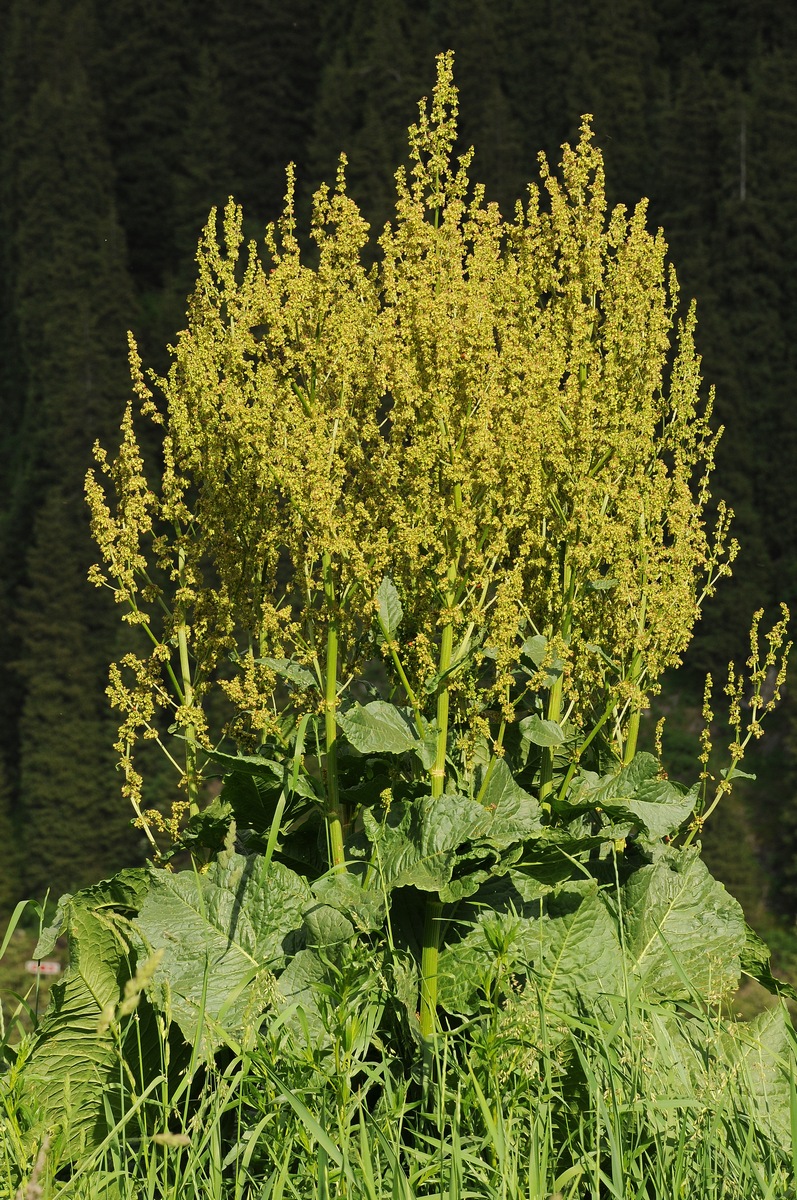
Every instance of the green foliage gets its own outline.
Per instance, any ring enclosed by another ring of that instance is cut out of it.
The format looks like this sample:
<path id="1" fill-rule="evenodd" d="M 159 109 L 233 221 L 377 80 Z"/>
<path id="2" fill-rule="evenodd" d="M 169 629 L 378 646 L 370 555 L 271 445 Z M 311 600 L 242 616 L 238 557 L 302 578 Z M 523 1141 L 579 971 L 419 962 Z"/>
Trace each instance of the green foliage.
<path id="1" fill-rule="evenodd" d="M 500 7 L 447 0 L 425 7 L 409 1 L 318 10 L 314 0 L 269 5 L 164 3 L 156 9 L 137 1 L 30 5 L 5 0 L 0 191 L 2 263 L 0 390 L 4 419 L 0 458 L 5 504 L 0 601 L 5 661 L 20 661 L 14 621 L 32 517 L 25 446 L 42 431 L 41 454 L 57 454 L 62 435 L 46 428 L 41 401 L 26 390 L 27 350 L 21 345 L 18 237 L 19 221 L 42 232 L 50 219 L 37 203 L 25 214 L 30 182 L 46 174 L 54 120 L 39 138 L 25 126 L 40 83 L 57 81 L 49 59 L 72 61 L 74 45 L 93 106 L 93 148 L 109 147 L 110 186 L 137 295 L 127 308 L 148 361 L 163 366 L 163 347 L 180 323 L 196 222 L 231 191 L 245 203 L 248 233 L 279 212 L 284 192 L 283 163 L 296 157 L 300 214 L 318 178 L 331 176 L 340 145 L 350 151 L 350 187 L 377 235 L 390 210 L 392 166 L 402 157 L 401 129 L 425 80 L 431 55 L 443 44 L 455 47 L 462 91 L 459 150 L 475 141 L 487 192 L 509 216 L 540 145 L 555 162 L 562 141 L 575 138 L 580 112 L 593 111 L 598 141 L 607 148 L 607 189 L 610 202 L 650 195 L 652 224 L 664 224 L 686 294 L 699 297 L 704 374 L 717 383 L 716 419 L 728 429 L 717 451 L 722 492 L 733 506 L 744 559 L 690 653 L 693 667 L 716 669 L 735 651 L 753 606 L 793 594 L 791 490 L 793 362 L 787 334 L 793 322 L 794 292 L 788 267 L 793 226 L 794 21 L 771 5 L 742 6 L 719 17 L 710 4 L 668 3 L 653 19 L 644 3 L 617 4 L 610 14 L 581 0 L 550 6 L 535 0 L 509 0 Z M 87 328 L 114 308 L 92 253 L 82 251 L 48 277 L 47 293 L 63 316 Z M 20 761 L 38 750 L 27 738 L 20 748 L 15 731 L 29 680 L 11 678 L 3 689 L 3 738 L 14 810 L 20 810 Z M 793 868 L 786 839 L 763 836 L 755 852 L 779 902 Z M 116 418 L 125 383 L 101 385 L 102 422 L 91 420 L 91 435 Z M 91 166 L 76 134 L 77 116 L 58 140 L 64 157 Z M 787 813 L 793 788 L 779 788 L 769 811 Z M 753 866 L 740 864 L 746 894 L 761 891 Z M 69 246 L 88 246 L 67 217 L 62 228 Z M 68 851 L 78 861 L 89 838 L 80 838 Z M 96 222 L 95 202 L 86 189 L 84 211 Z M 771 741 L 773 759 L 785 755 L 785 739 Z M 54 711 L 58 698 L 49 696 L 39 706 Z M 86 168 L 82 179 L 97 184 L 97 173 Z M 370 262 L 376 252 L 374 238 L 364 252 Z M 91 363 L 93 382 L 105 375 Z M 48 196 L 67 194 L 53 183 Z"/>
<path id="2" fill-rule="evenodd" d="M 675 1187 L 702 1198 L 787 1197 L 793 1176 L 790 1155 L 794 1058 L 793 1033 L 779 1006 L 745 1026 L 724 1021 L 705 1006 L 704 993 L 724 986 L 745 933 L 741 914 L 692 851 L 668 852 L 621 883 L 588 879 L 541 882 L 527 863 L 462 906 L 440 961 L 445 1006 L 468 1019 L 451 1019 L 435 1038 L 433 1085 L 422 1093 L 412 1075 L 418 984 L 405 950 L 381 931 L 383 915 L 368 882 L 349 873 L 328 875 L 311 889 L 279 863 L 227 854 L 208 879 L 194 872 L 134 871 L 63 901 L 55 925 L 43 935 L 39 954 L 66 922 L 73 962 L 48 1015 L 0 1080 L 0 1100 L 9 1118 L 0 1131 L 0 1162 L 11 1192 L 35 1173 L 58 1182 L 54 1196 L 95 1198 L 112 1184 L 127 1199 L 148 1180 L 183 1195 L 234 1197 L 243 1187 L 293 1178 L 292 1195 L 315 1195 L 318 1184 L 356 1196 L 414 1195 L 469 1179 L 469 1195 L 546 1198 L 555 1186 L 572 1198 L 603 1195 L 599 1181 L 612 1178 L 616 1195 L 661 1200 Z M 259 879 L 272 889 L 272 902 L 250 929 L 241 893 Z M 138 964 L 131 948 L 167 924 L 166 951 Z M 250 969 L 249 954 L 265 938 L 271 944 L 251 957 L 276 966 L 270 987 Z M 291 931 L 288 964 L 274 952 L 286 929 Z M 709 954 L 700 953 L 709 912 Z M 495 905 L 497 883 L 504 887 L 504 908 Z M 191 1044 L 191 1059 L 178 1048 L 185 1036 Z M 400 891 L 394 930 L 407 894 Z M 181 898 L 194 896 L 187 919 Z M 219 942 L 222 924 L 233 932 Z"/>
<path id="3" fill-rule="evenodd" d="M 306 881 L 280 864 L 223 852 L 206 873 L 154 871 L 135 926 L 148 950 L 162 953 L 162 976 L 167 982 L 166 1004 L 188 1040 L 206 1055 L 228 1035 L 239 1037 L 247 1020 L 251 1023 L 262 1005 L 260 991 L 267 995 L 274 973 L 285 963 L 284 939 L 299 925 L 310 895 Z"/>
<path id="4" fill-rule="evenodd" d="M 94 28 L 89 7 L 44 4 L 32 18 L 14 9 L 12 47 L 27 38 L 30 60 L 11 57 L 6 89 L 14 107 L 4 124 L 9 271 L 5 286 L 13 295 L 13 344 L 4 348 L 18 363 L 21 402 L 17 421 L 8 413 L 10 465 L 5 480 L 0 542 L 5 563 L 3 589 L 8 620 L 3 629 L 3 659 L 16 676 L 3 701 L 3 736 L 8 753 L 19 858 L 24 864 L 24 884 L 35 892 L 77 886 L 121 866 L 135 850 L 125 819 L 112 802 L 113 758 L 107 752 L 107 720 L 100 697 L 116 635 L 106 607 L 86 598 L 84 580 L 91 558 L 88 528 L 78 491 L 96 434 L 114 424 L 108 399 L 124 387 L 118 351 L 132 299 L 125 267 L 124 239 L 115 208 L 113 170 L 103 133 L 102 112 L 86 66 Z"/>
<path id="5" fill-rule="evenodd" d="M 731 756 L 712 795 L 710 732 L 703 735 L 700 779 L 691 789 L 669 782 L 657 757 L 636 750 L 641 715 L 666 668 L 679 663 L 704 604 L 735 555 L 724 505 L 711 523 L 709 484 L 718 437 L 701 396 L 693 310 L 682 320 L 662 236 L 647 233 L 645 205 L 607 212 L 602 161 L 585 120 L 579 141 L 506 222 L 468 177 L 471 154 L 456 155 L 458 95 L 444 54 L 431 103 L 422 102 L 376 268 L 365 266 L 366 223 L 347 194 L 343 161 L 335 189 L 316 193 L 310 231 L 318 253 L 309 266 L 297 239 L 291 170 L 285 214 L 267 233 L 268 271 L 252 245 L 244 257 L 242 212 L 229 202 L 219 243 L 213 215 L 200 244 L 198 283 L 166 377 L 145 376 L 132 346 L 133 387 L 144 413 L 163 431 L 161 484 L 151 488 L 131 402 L 115 460 L 98 445 L 86 487 L 102 561 L 90 578 L 110 590 L 149 649 L 126 652 L 112 668 L 109 697 L 123 717 L 116 746 L 128 796 L 157 863 L 63 898 L 35 953 L 45 953 L 63 928 L 70 942 L 70 968 L 0 1087 L 15 1126 L 4 1147 L 14 1188 L 63 1171 L 63 1195 L 131 1187 L 130 1148 L 146 1167 L 149 1188 L 186 1170 L 222 1196 L 225 1168 L 240 1161 L 236 1197 L 255 1166 L 281 1195 L 293 1170 L 295 1194 L 461 1194 L 475 1161 L 484 1195 L 578 1195 L 761 1194 L 764 1177 L 789 1187 L 795 1114 L 793 1035 L 781 1006 L 744 1032 L 721 1016 L 744 970 L 778 992 L 765 947 L 749 934 L 740 908 L 703 864 L 694 839 L 728 790 L 785 681 L 787 612 L 761 640 L 756 613 L 746 671 L 729 670 Z M 170 813 L 144 808 L 138 741 L 161 743 L 185 791 Z M 206 779 L 223 770 L 220 794 L 206 805 Z M 520 1098 L 524 1124 L 514 1123 L 507 1101 Z M 160 1164 L 152 1146 L 177 1152 Z"/>

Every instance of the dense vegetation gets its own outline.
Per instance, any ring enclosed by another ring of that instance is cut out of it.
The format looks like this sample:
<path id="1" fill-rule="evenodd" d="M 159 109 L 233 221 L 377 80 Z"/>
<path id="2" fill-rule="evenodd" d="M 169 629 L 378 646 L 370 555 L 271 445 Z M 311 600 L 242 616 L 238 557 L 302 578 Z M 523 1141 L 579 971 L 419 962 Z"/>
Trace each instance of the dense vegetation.
<path id="1" fill-rule="evenodd" d="M 242 210 L 232 201 L 211 216 L 199 243 L 197 279 L 167 373 L 145 370 L 131 338 L 132 395 L 112 450 L 96 442 L 85 486 L 99 558 L 88 579 L 113 595 L 125 629 L 109 687 L 123 787 L 153 860 L 63 897 L 32 955 L 41 960 L 66 939 L 70 964 L 41 1019 L 23 1000 L 0 1030 L 0 1185 L 9 1196 L 126 1200 L 135 1196 L 441 1196 L 784 1200 L 794 1186 L 795 1038 L 783 1001 L 797 992 L 771 975 L 769 951 L 701 859 L 699 839 L 742 777 L 745 752 L 772 719 L 786 678 L 788 609 L 770 626 L 754 613 L 745 668 L 729 670 L 724 691 L 731 737 L 721 769 L 713 761 L 710 680 L 692 787 L 670 780 L 659 756 L 639 749 L 641 719 L 737 555 L 725 505 L 710 503 L 718 436 L 701 385 L 693 306 L 684 313 L 663 236 L 647 229 L 647 203 L 611 209 L 588 117 L 555 174 L 546 163 L 509 220 L 469 177 L 472 153 L 457 154 L 457 96 L 450 54 L 439 56 L 436 90 L 409 131 L 409 165 L 396 173 L 396 208 L 369 269 L 368 228 L 347 190 L 346 160 L 312 198 L 309 255 L 299 243 L 292 171 L 281 218 L 245 248 Z M 743 974 L 779 999 L 746 1025 L 728 1009 Z M 159 749 L 176 778 L 168 788 L 146 750 Z M 0 950 L 2 959 L 25 905 L 18 905 Z"/>
<path id="2" fill-rule="evenodd" d="M 611 6 L 510 0 L 503 4 L 382 2 L 261 4 L 113 3 L 2 0 L 3 98 L 0 121 L 0 401 L 3 407 L 0 626 L 5 673 L 0 698 L 0 907 L 8 912 L 17 896 L 80 886 L 146 852 L 118 798 L 110 720 L 103 692 L 120 637 L 107 598 L 84 587 L 92 552 L 81 491 L 93 440 L 116 427 L 127 391 L 123 360 L 126 328 L 133 327 L 146 360 L 162 366 L 162 348 L 183 324 L 196 240 L 211 205 L 236 195 L 255 234 L 282 209 L 285 163 L 296 160 L 299 212 L 321 178 L 333 178 L 338 150 L 347 151 L 349 188 L 377 233 L 391 210 L 391 171 L 405 152 L 400 135 L 427 83 L 433 53 L 454 46 L 462 92 L 461 145 L 478 145 L 477 174 L 508 215 L 542 147 L 552 159 L 588 110 L 606 152 L 608 197 L 630 203 L 649 195 L 651 223 L 664 223 L 686 296 L 698 297 L 704 374 L 717 385 L 716 417 L 727 429 L 718 451 L 718 492 L 734 507 L 742 554 L 689 658 L 695 677 L 739 654 L 752 608 L 795 599 L 797 488 L 791 466 L 797 447 L 794 272 L 797 21 L 777 4 L 653 3 L 629 0 Z M 788 702 L 768 757 L 756 765 L 767 781 L 744 802 L 738 793 L 708 839 L 708 853 L 740 898 L 794 914 L 795 737 Z M 702 679 L 680 686 L 675 711 L 698 711 Z"/>

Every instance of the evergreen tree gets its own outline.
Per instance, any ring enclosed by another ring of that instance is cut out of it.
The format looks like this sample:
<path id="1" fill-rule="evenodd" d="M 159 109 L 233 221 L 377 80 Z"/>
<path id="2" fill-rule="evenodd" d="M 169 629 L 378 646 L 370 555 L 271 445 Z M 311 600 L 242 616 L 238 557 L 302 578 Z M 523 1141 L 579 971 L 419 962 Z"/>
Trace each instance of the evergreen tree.
<path id="1" fill-rule="evenodd" d="M 82 482 L 94 438 L 111 433 L 127 391 L 124 329 L 131 306 L 122 235 L 116 218 L 111 163 L 103 137 L 102 112 L 93 97 L 83 64 L 92 37 L 90 9 L 79 2 L 66 16 L 55 2 L 42 7 L 37 79 L 29 97 L 18 141 L 20 153 L 14 188 L 18 199 L 13 230 L 18 347 L 25 374 L 16 492 L 25 508 L 25 581 L 17 595 L 18 673 L 24 688 L 19 725 L 16 818 L 26 843 L 26 886 L 32 893 L 88 881 L 101 866 L 121 864 L 132 848 L 113 770 L 111 722 L 104 714 L 103 683 L 113 648 L 113 612 L 85 581 L 93 554 L 82 497 Z"/>
<path id="2" fill-rule="evenodd" d="M 489 197 L 497 200 L 503 212 L 509 214 L 535 172 L 535 158 L 525 153 L 522 119 L 516 110 L 511 93 L 512 74 L 509 66 L 516 52 L 511 42 L 515 31 L 510 5 L 495 7 L 483 0 L 466 3 L 461 0 L 447 0 L 432 8 L 434 36 L 438 49 L 453 48 L 456 56 L 456 69 L 460 98 L 460 127 L 463 150 L 472 145 L 476 151 L 474 177 L 485 183 Z"/>
<path id="3" fill-rule="evenodd" d="M 319 57 L 320 21 L 340 6 L 325 5 L 319 0 L 276 0 L 265 5 L 261 0 L 218 0 L 212 7 L 196 4 L 195 24 L 200 42 L 212 48 L 227 125 L 225 161 L 232 167 L 235 183 L 233 190 L 256 237 L 261 236 L 264 223 L 275 219 L 282 210 L 285 187 L 285 166 L 294 160 L 302 171 L 306 166 L 306 147 L 313 121 L 322 61 Z M 333 136 L 333 152 L 338 139 Z"/>
<path id="4" fill-rule="evenodd" d="M 11 791 L 4 762 L 0 758 L 0 848 L 0 925 L 2 930 L 4 919 L 8 917 L 16 904 L 22 897 L 20 874 L 19 840 L 11 809 Z"/>
<path id="5" fill-rule="evenodd" d="M 156 298 L 165 273 L 173 272 L 178 262 L 173 223 L 173 189 L 187 107 L 188 82 L 194 59 L 194 30 L 189 0 L 114 0 L 113 4 L 98 4 L 99 39 L 92 66 L 106 114 L 104 128 L 114 165 L 116 206 L 129 246 L 129 269 L 137 286 L 151 304 Z M 151 340 L 155 345 L 162 330 L 156 325 Z"/>
<path id="6" fill-rule="evenodd" d="M 157 320 L 149 323 L 150 342 L 160 328 L 162 345 L 170 342 L 184 320 L 187 297 L 194 287 L 197 244 L 212 207 L 222 209 L 229 195 L 238 195 L 239 178 L 233 173 L 230 135 L 231 113 L 225 104 L 216 59 L 207 45 L 198 50 L 196 71 L 191 74 L 187 87 L 186 117 L 180 132 L 179 152 L 174 165 L 169 223 L 173 233 L 175 249 L 174 267 L 164 273 L 157 304 Z"/>
<path id="7" fill-rule="evenodd" d="M 406 129 L 417 117 L 417 97 L 430 89 L 433 67 L 432 56 L 428 52 L 427 26 L 421 5 L 394 0 L 355 0 L 345 9 L 331 7 L 323 12 L 320 52 L 322 64 L 312 132 L 308 147 L 309 174 L 313 184 L 334 178 L 338 156 L 342 151 L 347 155 L 349 190 L 378 234 L 391 213 L 395 198 L 393 179 L 396 164 L 406 156 Z"/>
<path id="8" fill-rule="evenodd" d="M 18 337 L 18 320 L 14 287 L 15 260 L 13 232 L 19 208 L 16 187 L 17 166 L 21 159 L 21 120 L 35 75 L 34 29 L 35 19 L 31 6 L 5 1 L 2 10 L 2 27 L 6 35 L 0 48 L 0 402 L 3 418 L 0 442 L 0 560 L 0 663 L 7 664 L 17 655 L 17 642 L 13 629 L 14 597 L 23 575 L 30 499 L 26 493 L 25 473 L 18 468 L 26 453 L 22 425 L 25 379 Z M 4 756 L 10 786 L 16 773 L 16 724 L 21 701 L 21 682 L 6 669 L 0 689 L 0 752 Z"/>

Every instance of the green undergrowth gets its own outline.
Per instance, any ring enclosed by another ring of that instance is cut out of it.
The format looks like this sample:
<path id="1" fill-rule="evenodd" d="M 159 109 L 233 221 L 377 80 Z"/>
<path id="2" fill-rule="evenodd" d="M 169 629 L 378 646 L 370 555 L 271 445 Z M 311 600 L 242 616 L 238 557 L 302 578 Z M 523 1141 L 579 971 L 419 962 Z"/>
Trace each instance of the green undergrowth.
<path id="1" fill-rule="evenodd" d="M 3 1035 L 1 1172 L 8 1200 L 331 1197 L 778 1200 L 794 1194 L 795 1032 L 784 1004 L 797 993 L 773 976 L 769 950 L 700 855 L 704 824 L 716 821 L 783 691 L 790 648 L 787 608 L 769 628 L 753 614 L 748 657 L 725 682 L 728 738 L 721 763 L 712 748 L 712 680 L 705 681 L 699 753 L 684 784 L 667 777 L 658 729 L 653 754 L 639 749 L 640 725 L 665 671 L 679 663 L 704 605 L 737 556 L 727 509 L 708 507 L 718 434 L 701 391 L 693 308 L 683 321 L 663 238 L 647 231 L 645 205 L 607 212 L 602 156 L 585 117 L 577 147 L 564 147 L 560 179 L 546 166 L 508 222 L 469 178 L 470 154 L 459 157 L 451 55 L 440 56 L 434 96 L 410 131 L 410 172 L 398 171 L 396 214 L 372 271 L 362 256 L 368 233 L 340 170 L 335 189 L 316 193 L 310 230 L 319 256 L 308 266 L 296 236 L 291 171 L 285 213 L 259 248 L 242 249 L 243 214 L 231 201 L 218 231 L 213 213 L 198 252 L 199 277 L 166 379 L 145 373 L 132 347 L 133 387 L 115 458 L 98 445 L 86 488 L 100 559 L 89 578 L 111 592 L 131 630 L 130 649 L 109 670 L 123 792 L 151 846 L 152 862 L 62 898 L 32 953 L 46 959 L 65 938 L 70 962 L 33 1030 L 14 1017 Z M 742 977 L 756 980 L 776 1001 L 752 1021 L 736 1022 L 729 1009 Z M 170 807 L 138 750 L 159 744 L 182 789 Z M 138 431 L 143 416 L 162 431 L 161 479 L 153 479 Z"/>
<path id="2" fill-rule="evenodd" d="M 550 865 L 528 860 L 458 905 L 441 941 L 440 1030 L 420 1057 L 417 969 L 412 956 L 412 892 L 398 887 L 386 907 L 384 886 L 351 871 L 324 875 L 312 886 L 281 863 L 228 848 L 204 871 L 131 870 L 63 901 L 35 952 L 41 957 L 65 929 L 72 963 L 42 1021 L 6 1052 L 1 1078 L 0 1195 L 11 1197 L 377 1197 L 613 1197 L 786 1198 L 793 1187 L 792 1133 L 797 1117 L 794 1034 L 782 1001 L 746 1024 L 721 1017 L 717 1001 L 737 984 L 742 966 L 767 981 L 765 952 L 745 925 L 737 904 L 709 875 L 695 849 L 667 850 L 633 871 L 620 855 L 610 855 L 592 877 L 553 879 Z"/>

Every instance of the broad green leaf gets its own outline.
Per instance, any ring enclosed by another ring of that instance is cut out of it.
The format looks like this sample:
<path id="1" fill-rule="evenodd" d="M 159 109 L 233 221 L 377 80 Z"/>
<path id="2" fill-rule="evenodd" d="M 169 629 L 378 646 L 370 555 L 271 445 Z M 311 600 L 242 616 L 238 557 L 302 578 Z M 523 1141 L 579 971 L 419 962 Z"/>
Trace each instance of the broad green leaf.
<path id="1" fill-rule="evenodd" d="M 492 875 L 482 886 L 473 898 L 458 911 L 457 917 L 475 920 L 480 911 L 512 912 L 520 916 L 539 918 L 543 912 L 542 901 L 557 885 L 570 878 L 573 866 L 561 855 L 557 855 L 555 863 L 511 865 L 507 871 L 498 876 Z"/>
<path id="2" fill-rule="evenodd" d="M 254 660 L 268 667 L 273 671 L 302 689 L 318 686 L 318 682 L 312 672 L 292 659 L 278 659 L 267 657 Z"/>
<path id="3" fill-rule="evenodd" d="M 323 949 L 344 942 L 350 942 L 355 935 L 354 925 L 341 911 L 326 904 L 317 903 L 310 906 L 305 912 L 304 917 L 307 945 L 311 949 Z"/>
<path id="4" fill-rule="evenodd" d="M 337 909 L 348 917 L 359 930 L 372 931 L 381 927 L 386 913 L 386 902 L 382 890 L 364 888 L 360 879 L 346 870 L 322 877 L 311 885 L 313 892 L 322 903 Z"/>
<path id="5" fill-rule="evenodd" d="M 731 768 L 721 768 L 720 773 L 723 779 L 728 779 L 733 780 L 744 779 L 750 781 L 757 781 L 757 775 L 743 770 L 737 767 Z"/>
<path id="6" fill-rule="evenodd" d="M 395 639 L 397 631 L 403 617 L 403 611 L 398 592 L 390 578 L 386 576 L 383 579 L 377 592 L 377 601 L 380 621 L 386 637 L 391 640 Z"/>
<path id="7" fill-rule="evenodd" d="M 535 667 L 543 666 L 547 652 L 547 638 L 540 634 L 538 634 L 533 637 L 527 637 L 521 648 L 521 654 L 526 654 L 527 658 L 531 659 Z"/>
<path id="8" fill-rule="evenodd" d="M 535 714 L 519 722 L 519 727 L 522 736 L 525 740 L 542 747 L 550 747 L 560 745 L 567 741 L 567 735 L 564 729 L 556 722 L 549 720 L 544 720 Z"/>
<path id="9" fill-rule="evenodd" d="M 745 925 L 746 941 L 740 957 L 742 971 L 756 980 L 773 995 L 781 995 L 797 1002 L 797 990 L 790 984 L 775 978 L 771 972 L 771 953 L 767 945 L 749 926 Z"/>
<path id="10" fill-rule="evenodd" d="M 525 923 L 523 938 L 523 948 L 534 969 L 533 973 L 544 1005 L 552 1010 L 577 1011 L 581 1002 L 620 991 L 622 981 L 622 950 L 616 922 L 594 879 L 567 883 L 559 892 L 548 897 L 545 912 L 541 919 Z"/>
<path id="11" fill-rule="evenodd" d="M 698 797 L 697 785 L 685 794 L 667 780 L 647 780 L 640 784 L 632 797 L 628 799 L 614 798 L 604 801 L 603 807 L 606 812 L 617 818 L 629 817 L 644 829 L 651 839 L 661 839 L 677 830 L 692 813 Z"/>
<path id="12" fill-rule="evenodd" d="M 607 578 L 605 577 L 592 580 L 586 582 L 586 590 L 591 591 L 607 591 L 617 586 L 619 580 L 615 578 Z"/>
<path id="13" fill-rule="evenodd" d="M 489 947 L 480 927 L 466 938 L 441 952 L 438 965 L 438 1003 L 446 1011 L 452 1014 L 473 1015 L 478 1009 L 495 955 Z"/>
<path id="14" fill-rule="evenodd" d="M 397 754 L 418 749 L 419 741 L 411 713 L 385 701 L 376 700 L 364 705 L 357 704 L 337 713 L 337 724 L 352 746 L 362 753 L 390 753 Z"/>
<path id="15" fill-rule="evenodd" d="M 516 911 L 482 913 L 465 938 L 441 951 L 439 968 L 441 1003 L 451 1012 L 474 1013 L 487 984 L 496 977 L 496 972 L 526 974 L 530 969 L 547 1010 L 577 1012 L 584 1001 L 592 1001 L 602 995 L 620 992 L 622 977 L 622 951 L 616 923 L 594 880 L 569 882 L 556 895 L 548 894 L 543 910 L 539 900 L 528 907 L 533 915 L 525 916 Z"/>
<path id="16" fill-rule="evenodd" d="M 583 808 L 606 807 L 608 802 L 616 798 L 629 799 L 635 795 L 642 784 L 651 781 L 658 781 L 659 764 L 654 756 L 645 752 L 639 752 L 630 763 L 618 771 L 597 778 L 592 772 L 584 772 L 577 781 L 569 800 L 569 806 Z"/>
<path id="17" fill-rule="evenodd" d="M 640 868 L 630 878 L 623 889 L 622 902 L 626 944 L 634 972 L 640 977 L 649 996 L 664 999 L 687 999 L 694 989 L 707 998 L 718 1001 L 736 989 L 741 969 L 740 957 L 745 945 L 745 923 L 740 906 L 711 875 L 695 849 L 667 852 L 651 865 Z"/>
<path id="18" fill-rule="evenodd" d="M 541 828 L 540 809 L 537 800 L 522 789 L 514 779 L 504 759 L 499 757 L 493 764 L 484 793 L 481 800 L 486 812 L 487 818 L 484 831 L 479 837 L 502 850 L 515 843 L 532 837 Z"/>
<path id="19" fill-rule="evenodd" d="M 415 752 L 420 760 L 422 765 L 427 771 L 432 769 L 436 760 L 437 744 L 437 726 L 436 719 L 426 725 L 424 737 L 416 743 Z"/>
<path id="20" fill-rule="evenodd" d="M 517 959 L 523 957 L 522 937 L 529 923 L 510 913 L 488 913 L 482 915 L 461 940 L 443 948 L 439 956 L 438 973 L 438 997 L 440 1005 L 450 1013 L 470 1015 L 477 1011 L 481 1000 L 489 990 L 491 982 L 501 975 L 506 979 L 514 970 Z"/>
<path id="21" fill-rule="evenodd" d="M 131 915 L 138 911 L 149 887 L 149 872 L 142 868 L 126 868 L 107 880 L 101 881 L 72 895 L 67 893 L 60 898 L 53 923 L 42 932 L 33 953 L 34 959 L 41 959 L 51 953 L 59 936 L 68 928 L 69 914 L 80 908 L 98 912 L 121 912 Z"/>
<path id="22" fill-rule="evenodd" d="M 454 868 L 460 857 L 459 849 L 486 829 L 487 815 L 481 805 L 464 797 L 445 795 L 435 799 L 428 798 L 395 806 L 381 825 L 368 810 L 363 815 L 366 833 L 374 848 L 373 856 L 382 886 L 388 891 L 398 887 L 414 886 L 421 890 L 436 892 L 451 880 Z"/>
<path id="23" fill-rule="evenodd" d="M 281 781 L 284 774 L 284 765 L 272 759 L 259 755 L 233 755 L 214 749 L 202 751 L 208 759 L 225 767 L 229 771 L 263 777 L 264 779 L 274 781 Z"/>
<path id="24" fill-rule="evenodd" d="M 208 806 L 190 818 L 184 830 L 178 839 L 162 857 L 162 861 L 169 861 L 177 854 L 186 850 L 195 851 L 209 850 L 216 854 L 223 848 L 229 832 L 230 825 L 236 814 L 224 797 L 216 797 Z M 247 783 L 252 780 L 247 776 Z"/>
<path id="25" fill-rule="evenodd" d="M 446 904 L 456 904 L 475 895 L 479 890 L 491 877 L 492 873 L 488 868 L 481 867 L 457 878 L 452 878 L 449 882 L 441 886 L 438 893 L 441 901 Z"/>
<path id="26" fill-rule="evenodd" d="M 38 961 L 52 953 L 55 948 L 58 939 L 63 932 L 67 916 L 68 907 L 73 898 L 72 893 L 66 893 L 59 898 L 54 918 L 50 925 L 42 929 L 38 940 L 33 952 L 33 959 Z"/>
<path id="27" fill-rule="evenodd" d="M 630 763 L 599 778 L 591 797 L 593 804 L 601 805 L 614 798 L 628 798 L 634 796 L 643 784 L 658 780 L 659 764 L 654 756 L 645 752 L 639 752 Z"/>
<path id="28" fill-rule="evenodd" d="M 289 1021 L 289 1027 L 296 1031 L 297 1041 L 305 1023 L 313 1042 L 314 1048 L 325 1031 L 318 1006 L 319 990 L 327 981 L 328 969 L 316 952 L 310 949 L 302 949 L 292 956 L 285 969 L 279 977 L 277 985 L 280 1005 L 282 1009 L 290 1009 L 297 1006 L 304 1015 L 305 1022 L 293 1020 Z"/>
<path id="29" fill-rule="evenodd" d="M 193 1044 L 203 1023 L 202 1049 L 207 1055 L 219 1042 L 218 1023 L 232 1033 L 240 1032 L 250 997 L 247 990 L 252 982 L 263 978 L 263 972 L 281 969 L 285 960 L 285 938 L 301 927 L 304 910 L 312 898 L 307 882 L 283 865 L 272 861 L 268 866 L 261 856 L 222 855 L 203 875 L 190 870 L 174 874 L 153 869 L 150 890 L 136 924 L 149 946 L 165 951 L 160 973 L 169 983 L 173 1014 L 187 1039 Z"/>
<path id="30" fill-rule="evenodd" d="M 417 962 L 413 956 L 396 948 L 390 956 L 390 967 L 392 979 L 392 993 L 394 998 L 401 1006 L 406 1016 L 410 1033 L 416 1041 L 420 1040 L 420 1030 L 418 1013 L 419 1001 L 419 979 Z"/>
<path id="31" fill-rule="evenodd" d="M 795 1071 L 793 1032 L 784 1004 L 776 1004 L 758 1015 L 750 1021 L 728 1026 L 723 1039 L 729 1062 L 736 1067 L 743 1093 L 748 1100 L 759 1125 L 780 1144 L 781 1148 L 789 1155 L 793 1152 L 790 1112 L 790 1080 Z"/>
<path id="32" fill-rule="evenodd" d="M 97 1144 L 107 1132 L 105 1104 L 118 1084 L 122 1068 L 113 1035 L 108 1027 L 98 1033 L 98 1024 L 106 1009 L 115 1010 L 125 981 L 133 971 L 125 943 L 110 917 L 102 917 L 74 900 L 65 907 L 69 939 L 70 965 L 62 980 L 51 988 L 50 1005 L 35 1034 L 23 1076 L 25 1093 L 42 1106 L 48 1127 L 64 1127 L 70 1155 Z"/>
<path id="33" fill-rule="evenodd" d="M 261 832 L 269 829 L 271 824 L 282 789 L 280 781 L 246 773 L 230 772 L 224 779 L 220 799 L 230 806 L 236 820 L 240 825 Z"/>

